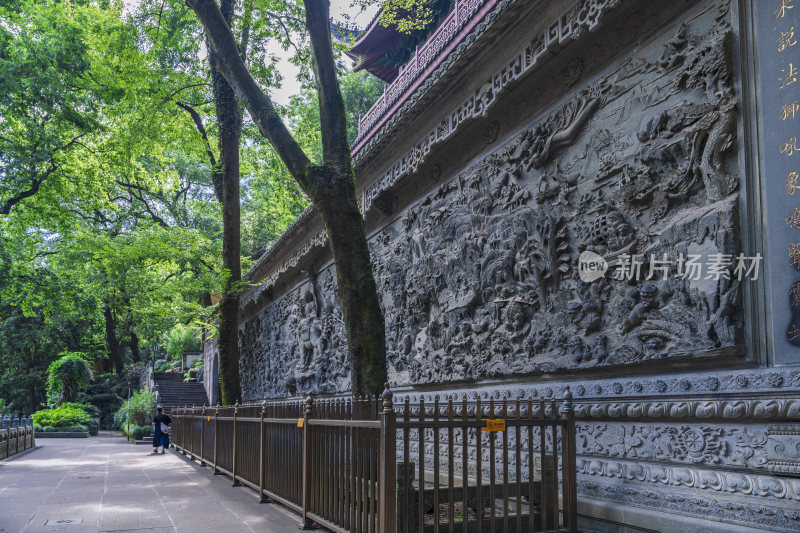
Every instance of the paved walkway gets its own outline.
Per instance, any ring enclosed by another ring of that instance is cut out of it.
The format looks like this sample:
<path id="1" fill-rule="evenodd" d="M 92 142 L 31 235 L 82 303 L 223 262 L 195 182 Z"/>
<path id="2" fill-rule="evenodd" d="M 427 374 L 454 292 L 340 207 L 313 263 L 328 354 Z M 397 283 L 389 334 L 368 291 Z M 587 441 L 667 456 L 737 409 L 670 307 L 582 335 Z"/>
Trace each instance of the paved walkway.
<path id="1" fill-rule="evenodd" d="M 160 532 L 237 532 L 297 533 L 298 517 L 279 505 L 259 504 L 255 491 L 241 487 L 233 488 L 229 477 L 212 475 L 211 469 L 201 467 L 173 451 L 157 456 L 147 455 L 153 448 L 129 444 L 124 438 L 109 433 L 87 439 L 38 439 L 37 448 L 8 460 L 0 461 L 0 533 L 67 532 L 121 532 L 125 531 Z M 60 520 L 75 520 L 80 524 L 52 524 Z"/>

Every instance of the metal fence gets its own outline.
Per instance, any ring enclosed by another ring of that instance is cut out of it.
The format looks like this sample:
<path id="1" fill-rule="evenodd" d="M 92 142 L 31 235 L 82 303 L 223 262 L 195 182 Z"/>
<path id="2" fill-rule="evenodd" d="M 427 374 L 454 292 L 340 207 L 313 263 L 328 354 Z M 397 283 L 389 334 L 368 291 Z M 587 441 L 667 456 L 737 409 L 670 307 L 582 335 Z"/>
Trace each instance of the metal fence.
<path id="1" fill-rule="evenodd" d="M 0 460 L 7 458 L 31 448 L 35 446 L 34 429 L 28 425 L 23 426 L 13 427 L 6 429 L 0 429 Z"/>
<path id="2" fill-rule="evenodd" d="M 173 442 L 178 450 L 232 478 L 235 485 L 244 484 L 258 491 L 263 502 L 277 501 L 299 512 L 303 529 L 319 525 L 337 532 L 491 532 L 577 531 L 577 509 L 574 410 L 568 389 L 562 403 L 515 399 L 434 399 L 413 404 L 406 398 L 400 406 L 393 405 L 393 393 L 387 389 L 380 400 L 340 398 L 277 401 L 227 407 L 205 407 L 178 409 L 173 415 Z"/>

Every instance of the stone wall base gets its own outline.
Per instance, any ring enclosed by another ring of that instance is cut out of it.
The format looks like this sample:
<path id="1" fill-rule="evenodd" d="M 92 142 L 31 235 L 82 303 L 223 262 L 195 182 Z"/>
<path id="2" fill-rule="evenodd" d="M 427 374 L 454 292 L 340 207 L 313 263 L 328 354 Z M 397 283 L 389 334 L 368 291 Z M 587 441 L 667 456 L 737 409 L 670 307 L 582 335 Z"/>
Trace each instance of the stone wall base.
<path id="1" fill-rule="evenodd" d="M 673 513 L 666 513 L 625 505 L 621 505 L 578 496 L 579 530 L 600 533 L 672 533 L 676 532 L 697 533 L 747 533 L 762 532 L 766 530 L 698 518 L 697 516 L 685 516 Z"/>

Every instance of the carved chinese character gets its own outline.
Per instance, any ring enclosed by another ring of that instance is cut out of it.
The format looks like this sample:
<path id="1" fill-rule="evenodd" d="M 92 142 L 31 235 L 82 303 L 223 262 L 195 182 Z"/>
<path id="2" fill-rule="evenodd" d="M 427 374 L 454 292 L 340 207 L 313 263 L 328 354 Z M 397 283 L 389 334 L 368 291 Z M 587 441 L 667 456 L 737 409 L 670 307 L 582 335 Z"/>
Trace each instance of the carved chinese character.
<path id="1" fill-rule="evenodd" d="M 795 101 L 789 104 L 783 104 L 781 108 L 780 116 L 781 120 L 785 120 L 788 118 L 794 119 L 796 112 L 800 109 L 800 105 L 796 99 Z"/>
<path id="2" fill-rule="evenodd" d="M 792 306 L 800 305 L 800 281 L 799 281 L 792 284 L 791 288 L 789 293 L 791 297 Z"/>
<path id="3" fill-rule="evenodd" d="M 781 69 L 782 76 L 778 78 L 781 83 L 779 87 L 781 89 L 797 81 L 797 77 L 798 71 L 796 67 L 793 67 L 792 63 L 789 63 L 788 68 Z"/>
<path id="4" fill-rule="evenodd" d="M 791 243 L 788 249 L 788 256 L 786 262 L 800 270 L 800 243 Z"/>
<path id="5" fill-rule="evenodd" d="M 786 195 L 793 195 L 796 189 L 800 188 L 800 187 L 797 183 L 800 176 L 796 171 L 790 171 L 786 178 Z"/>
<path id="6" fill-rule="evenodd" d="M 787 341 L 791 341 L 800 337 L 800 328 L 798 328 L 793 322 L 789 328 L 787 332 Z"/>
<path id="7" fill-rule="evenodd" d="M 780 153 L 784 154 L 788 156 L 792 156 L 792 154 L 800 149 L 797 145 L 797 137 L 793 136 L 780 146 Z"/>
<path id="8" fill-rule="evenodd" d="M 796 229 L 800 229 L 800 209 L 795 208 L 794 212 L 785 219 L 786 224 L 790 226 L 794 226 Z"/>
<path id="9" fill-rule="evenodd" d="M 796 40 L 794 39 L 794 35 L 793 26 L 787 31 L 782 33 L 776 41 L 778 45 L 778 52 L 783 52 L 786 48 L 796 45 Z"/>
<path id="10" fill-rule="evenodd" d="M 780 0 L 780 4 L 778 8 L 773 12 L 776 16 L 776 18 L 784 18 L 788 10 L 793 8 L 794 6 L 791 5 L 793 0 Z"/>

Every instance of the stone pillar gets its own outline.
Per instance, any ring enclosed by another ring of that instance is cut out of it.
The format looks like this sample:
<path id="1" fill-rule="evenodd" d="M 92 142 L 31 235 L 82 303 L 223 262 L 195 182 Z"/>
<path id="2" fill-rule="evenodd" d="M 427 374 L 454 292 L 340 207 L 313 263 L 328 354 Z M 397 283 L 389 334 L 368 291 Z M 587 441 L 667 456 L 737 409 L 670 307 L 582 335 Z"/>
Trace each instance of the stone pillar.
<path id="1" fill-rule="evenodd" d="M 10 428 L 10 424 L 9 415 L 7 414 L 2 417 L 2 426 L 0 429 L 8 429 Z"/>
<path id="2" fill-rule="evenodd" d="M 33 422 L 33 415 L 30 415 L 29 419 L 28 417 L 29 426 L 32 427 L 33 427 L 34 423 Z"/>
<path id="3" fill-rule="evenodd" d="M 12 421 L 12 428 L 19 428 L 19 416 L 17 415 L 15 415 Z"/>
<path id="4" fill-rule="evenodd" d="M 21 422 L 20 427 L 24 428 L 27 427 L 28 427 L 28 420 L 26 416 L 24 415 L 23 415 L 20 422 Z"/>

